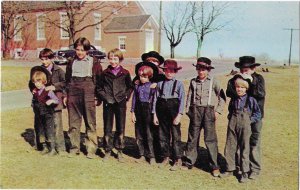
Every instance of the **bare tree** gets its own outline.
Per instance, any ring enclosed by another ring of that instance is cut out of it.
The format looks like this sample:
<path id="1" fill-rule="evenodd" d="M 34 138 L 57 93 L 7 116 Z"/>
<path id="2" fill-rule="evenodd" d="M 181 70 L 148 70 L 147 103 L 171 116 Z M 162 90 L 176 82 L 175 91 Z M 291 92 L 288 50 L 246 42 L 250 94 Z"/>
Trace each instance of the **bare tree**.
<path id="1" fill-rule="evenodd" d="M 68 34 L 69 38 L 69 46 L 75 42 L 76 35 L 81 32 L 90 27 L 93 27 L 98 25 L 115 14 L 122 9 L 126 7 L 129 7 L 132 2 L 128 2 L 126 5 L 124 2 L 104 1 L 63 1 L 63 7 L 66 14 L 67 18 L 63 20 L 58 19 L 54 19 L 50 17 L 46 17 L 45 23 L 46 22 L 48 26 L 54 26 L 64 31 Z M 89 14 L 95 11 L 99 11 L 103 12 L 107 12 L 106 16 L 97 22 L 90 23 L 85 21 L 88 19 Z"/>
<path id="2" fill-rule="evenodd" d="M 228 25 L 230 21 L 224 21 L 219 22 L 221 17 L 230 4 L 227 2 L 220 2 L 194 1 L 196 2 L 191 2 L 192 8 L 191 20 L 192 28 L 192 32 L 196 34 L 197 40 L 197 57 L 200 57 L 201 53 L 201 49 L 204 41 L 204 38 L 207 34 L 221 30 L 223 28 Z"/>
<path id="3" fill-rule="evenodd" d="M 24 29 L 24 28 L 33 23 L 32 22 L 32 21 L 27 18 L 23 15 L 27 13 L 27 11 L 24 6 L 19 6 L 19 2 L 15 1 L 4 1 L 2 2 L 1 23 L 1 32 L 3 43 L 3 58 L 7 59 L 11 57 L 10 54 L 10 50 L 12 49 L 11 44 L 11 40 L 13 40 L 18 34 L 19 36 Z"/>
<path id="4" fill-rule="evenodd" d="M 181 42 L 184 36 L 191 31 L 190 25 L 191 9 L 190 4 L 185 2 L 166 2 L 169 3 L 173 3 L 173 10 L 171 14 L 167 12 L 168 16 L 164 19 L 163 20 L 162 27 L 165 32 L 168 39 L 170 43 L 170 48 L 171 54 L 170 52 L 170 57 L 173 58 L 175 57 L 174 51 L 176 46 L 178 46 Z"/>

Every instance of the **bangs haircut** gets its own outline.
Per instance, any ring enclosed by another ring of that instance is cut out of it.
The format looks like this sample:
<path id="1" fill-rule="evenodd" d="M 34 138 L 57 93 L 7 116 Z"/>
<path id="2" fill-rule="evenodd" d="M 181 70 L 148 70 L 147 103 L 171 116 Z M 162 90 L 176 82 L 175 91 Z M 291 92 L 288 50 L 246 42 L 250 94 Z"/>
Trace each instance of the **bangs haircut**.
<path id="1" fill-rule="evenodd" d="M 77 39 L 74 43 L 74 49 L 75 49 L 79 46 L 83 46 L 83 49 L 86 51 L 90 50 L 90 42 L 87 38 L 83 37 L 81 37 Z"/>
<path id="2" fill-rule="evenodd" d="M 50 59 L 54 58 L 54 54 L 52 50 L 48 48 L 44 48 L 44 49 L 40 51 L 39 55 L 39 59 L 46 58 Z"/>
<path id="3" fill-rule="evenodd" d="M 108 52 L 108 59 L 111 54 L 112 54 L 117 57 L 118 57 L 121 62 L 122 60 L 123 62 L 124 58 L 123 54 L 121 50 L 117 48 L 113 49 Z"/>
<path id="4" fill-rule="evenodd" d="M 32 82 L 40 81 L 44 84 L 48 83 L 47 82 L 47 78 L 45 73 L 40 71 L 36 71 L 32 76 Z"/>
<path id="5" fill-rule="evenodd" d="M 141 66 L 143 67 L 139 68 L 138 73 L 140 76 L 148 77 L 150 80 L 153 76 L 153 69 L 151 67 L 147 66 Z"/>
<path id="6" fill-rule="evenodd" d="M 249 83 L 247 81 L 240 78 L 237 78 L 235 81 L 235 87 L 237 86 L 246 87 L 244 88 L 249 89 Z"/>

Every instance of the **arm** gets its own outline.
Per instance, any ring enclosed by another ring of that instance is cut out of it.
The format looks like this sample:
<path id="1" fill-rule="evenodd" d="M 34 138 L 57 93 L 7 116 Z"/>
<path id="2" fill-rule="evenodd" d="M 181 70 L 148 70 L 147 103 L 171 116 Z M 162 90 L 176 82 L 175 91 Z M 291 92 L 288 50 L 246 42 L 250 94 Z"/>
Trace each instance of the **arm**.
<path id="1" fill-rule="evenodd" d="M 179 93 L 179 98 L 178 96 L 179 100 L 179 105 L 178 114 L 183 114 L 184 110 L 184 104 L 185 92 L 183 83 L 180 81 L 179 85 L 180 84 L 178 88 L 180 89 L 178 89 Z"/>
<path id="2" fill-rule="evenodd" d="M 134 88 L 134 86 L 131 79 L 131 78 L 129 71 L 126 75 L 125 79 L 126 87 L 127 87 L 126 92 L 126 99 L 129 100 L 132 92 Z"/>
<path id="3" fill-rule="evenodd" d="M 132 104 L 131 108 L 131 112 L 134 112 L 135 108 L 136 100 L 136 89 L 137 91 L 136 87 L 134 91 L 133 90 Z"/>
<path id="4" fill-rule="evenodd" d="M 59 74 L 58 72 L 59 76 L 59 82 L 53 83 L 54 88 L 55 86 L 55 91 L 63 91 L 65 87 L 65 72 L 61 69 L 58 70 Z"/>
<path id="5" fill-rule="evenodd" d="M 96 93 L 96 98 L 97 96 L 98 100 L 106 101 L 105 95 L 106 93 L 104 88 L 104 84 L 105 78 L 104 73 L 103 73 L 97 77 L 96 80 L 96 85 L 95 89 Z"/>
<path id="6" fill-rule="evenodd" d="M 51 99 L 47 100 L 46 104 L 48 105 L 55 104 L 59 104 L 59 99 L 58 98 L 53 91 L 49 91 L 48 94 L 48 95 L 50 98 Z"/>
<path id="7" fill-rule="evenodd" d="M 187 95 L 186 106 L 186 110 L 185 108 L 186 112 L 188 112 L 191 102 L 192 92 L 193 94 L 192 87 L 192 81 L 191 79 L 190 83 Z"/>
<path id="8" fill-rule="evenodd" d="M 226 100 L 225 94 L 223 90 L 223 88 L 222 90 L 219 82 L 220 81 L 214 80 L 214 91 L 216 95 L 218 100 L 215 110 L 217 113 L 222 114 L 223 110 Z"/>
<path id="9" fill-rule="evenodd" d="M 234 83 L 234 79 L 233 78 L 229 80 L 227 84 L 226 95 L 228 97 L 232 98 L 237 97 L 237 96 Z"/>
<path id="10" fill-rule="evenodd" d="M 257 99 L 261 99 L 265 97 L 265 83 L 264 78 L 260 75 L 256 74 L 255 76 L 254 74 L 252 85 L 251 84 L 252 92 L 252 96 Z"/>
<path id="11" fill-rule="evenodd" d="M 250 120 L 251 120 L 251 123 L 254 123 L 260 120 L 262 116 L 261 113 L 261 112 L 256 100 L 255 99 L 255 98 L 250 99 L 253 101 L 251 101 L 252 103 L 252 112 Z"/>

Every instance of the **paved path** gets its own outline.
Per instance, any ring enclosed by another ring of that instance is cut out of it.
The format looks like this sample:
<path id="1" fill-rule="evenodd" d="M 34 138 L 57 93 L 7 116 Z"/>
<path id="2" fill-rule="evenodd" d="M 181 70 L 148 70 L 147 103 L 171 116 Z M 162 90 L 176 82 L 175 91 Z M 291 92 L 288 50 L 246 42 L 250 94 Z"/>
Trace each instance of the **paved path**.
<path id="1" fill-rule="evenodd" d="M 31 100 L 32 96 L 28 89 L 24 89 L 22 90 L 18 90 L 5 92 L 1 92 L 1 111 L 6 111 L 19 108 L 23 108 L 30 107 L 31 103 Z M 187 80 L 192 78 L 196 76 L 196 71 L 194 66 L 192 66 L 193 61 L 189 60 L 178 60 L 179 66 L 180 64 L 183 68 L 183 69 L 179 71 L 176 77 L 177 79 L 182 80 Z M 217 68 L 212 70 L 212 75 L 215 75 L 229 73 L 233 67 L 233 64 L 225 63 L 217 63 L 213 65 Z M 137 64 L 136 60 L 135 59 L 134 63 L 129 63 L 132 61 L 123 64 Z M 22 65 L 23 66 L 29 66 L 30 63 L 26 63 L 28 64 Z M 20 66 L 20 64 L 15 64 L 15 66 Z M 38 64 L 38 63 L 34 63 L 34 65 L 39 65 Z M 104 66 L 105 69 L 105 63 L 103 66 Z M 4 64 L 7 65 L 9 64 Z"/>

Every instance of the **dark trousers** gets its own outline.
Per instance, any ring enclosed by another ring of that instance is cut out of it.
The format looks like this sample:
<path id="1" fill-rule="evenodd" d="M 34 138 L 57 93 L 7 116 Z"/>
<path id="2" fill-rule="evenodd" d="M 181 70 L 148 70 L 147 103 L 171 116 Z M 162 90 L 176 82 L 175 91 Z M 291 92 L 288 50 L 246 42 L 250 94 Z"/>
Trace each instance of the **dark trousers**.
<path id="1" fill-rule="evenodd" d="M 35 148 L 38 150 L 42 150 L 43 148 L 42 144 L 45 143 L 45 133 L 44 128 L 43 128 L 41 123 L 40 116 L 37 114 L 35 114 L 34 117 L 34 125 L 35 137 L 34 141 L 35 139 Z"/>
<path id="2" fill-rule="evenodd" d="M 237 111 L 237 113 L 232 114 L 230 117 L 227 132 L 227 138 L 225 148 L 225 156 L 227 164 L 227 171 L 234 171 L 236 168 L 236 163 L 240 164 L 240 168 L 243 173 L 250 171 L 249 167 L 250 163 L 249 159 L 250 149 L 250 142 L 251 128 L 250 115 L 248 112 L 242 111 Z M 236 155 L 237 151 L 240 151 L 239 161 L 237 163 L 236 160 Z"/>
<path id="3" fill-rule="evenodd" d="M 71 143 L 71 151 L 78 152 L 80 151 L 80 130 L 82 121 L 82 117 L 83 117 L 86 129 L 86 133 L 85 142 L 88 153 L 95 153 L 98 144 L 97 140 L 96 127 L 96 113 L 94 96 L 95 90 L 95 86 L 91 78 L 90 80 L 75 81 L 71 81 L 68 94 L 68 101 L 67 105 L 68 109 L 69 125 L 69 135 Z"/>
<path id="4" fill-rule="evenodd" d="M 262 120 L 259 120 L 259 121 L 252 124 L 251 125 L 251 129 L 252 133 L 250 137 L 250 170 L 253 172 L 259 173 L 261 169 L 261 146 L 260 148 L 261 142 L 261 134 L 262 124 Z"/>
<path id="5" fill-rule="evenodd" d="M 148 158 L 154 158 L 153 140 L 152 129 L 153 128 L 152 121 L 151 107 L 150 103 L 146 102 L 137 102 L 136 105 L 135 112 L 136 120 L 135 127 L 135 131 L 136 139 L 140 156 L 144 156 Z"/>
<path id="6" fill-rule="evenodd" d="M 62 112 L 61 110 L 59 111 L 55 111 L 54 116 L 54 121 L 55 137 L 55 147 L 58 152 L 66 151 L 64 135 L 63 131 L 62 116 Z"/>
<path id="7" fill-rule="evenodd" d="M 188 162 L 187 164 L 194 165 L 197 159 L 198 155 L 197 148 L 199 144 L 200 137 L 200 133 L 202 128 L 204 129 L 204 140 L 209 156 L 209 164 L 212 169 L 220 169 L 217 162 L 218 150 L 218 145 L 217 136 L 215 128 L 215 112 L 213 106 L 205 107 L 192 105 L 189 109 L 188 114 L 190 120 L 188 138 L 186 149 L 186 155 Z"/>
<path id="8" fill-rule="evenodd" d="M 53 113 L 45 113 L 47 114 L 39 115 L 39 119 L 41 123 L 40 122 L 41 126 L 43 132 L 44 131 L 46 142 L 48 145 L 50 150 L 54 149 L 55 147 L 55 135 L 54 122 L 54 118 Z"/>
<path id="9" fill-rule="evenodd" d="M 178 114 L 179 102 L 177 98 L 171 99 L 166 99 L 158 98 L 156 105 L 156 112 L 159 122 L 159 135 L 160 149 L 160 154 L 162 158 L 170 157 L 170 146 L 172 149 L 173 155 L 175 159 L 181 159 L 182 155 L 181 140 L 181 134 L 180 125 L 182 124 L 175 125 L 173 124 L 173 120 L 175 119 Z"/>
<path id="10" fill-rule="evenodd" d="M 104 129 L 104 148 L 106 152 L 110 152 L 113 148 L 114 146 L 117 150 L 121 151 L 123 150 L 125 146 L 124 142 L 126 115 L 126 99 L 125 99 L 120 102 L 111 104 L 107 103 L 103 103 L 103 109 Z M 113 128 L 113 120 L 115 116 L 116 126 L 116 130 L 113 138 L 112 130 Z"/>

